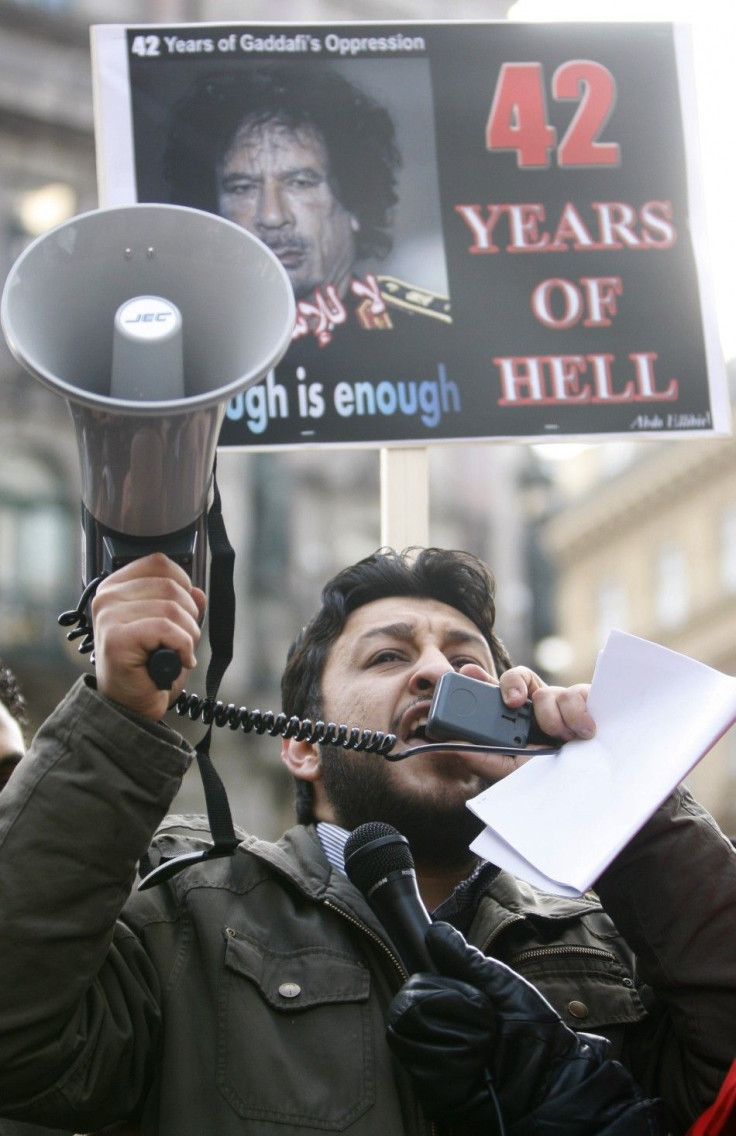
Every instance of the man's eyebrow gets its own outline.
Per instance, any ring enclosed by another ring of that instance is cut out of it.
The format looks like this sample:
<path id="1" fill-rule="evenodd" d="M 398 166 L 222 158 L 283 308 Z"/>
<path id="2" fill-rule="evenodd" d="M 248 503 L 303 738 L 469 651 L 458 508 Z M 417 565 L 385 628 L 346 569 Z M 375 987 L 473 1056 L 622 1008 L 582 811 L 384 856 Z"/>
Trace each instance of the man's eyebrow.
<path id="1" fill-rule="evenodd" d="M 368 640 L 381 637 L 405 639 L 411 638 L 414 632 L 414 626 L 407 622 L 398 622 L 368 629 L 359 638 L 359 640 Z"/>
<path id="2" fill-rule="evenodd" d="M 322 182 L 327 180 L 327 173 L 313 165 L 305 165 L 303 166 L 293 167 L 280 171 L 278 175 L 278 181 L 287 181 L 293 178 L 303 177 L 314 180 L 314 182 Z"/>
<path id="3" fill-rule="evenodd" d="M 277 180 L 281 181 L 296 177 L 306 176 L 319 180 L 326 180 L 326 174 L 315 166 L 311 165 L 301 165 L 287 168 L 278 172 Z M 231 180 L 245 179 L 255 182 L 260 182 L 264 180 L 262 174 L 249 172 L 250 171 L 235 168 L 225 172 L 220 171 L 220 179 L 222 184 L 226 184 Z"/>
<path id="4" fill-rule="evenodd" d="M 360 636 L 358 642 L 384 637 L 408 640 L 412 638 L 415 633 L 415 626 L 411 623 L 402 621 L 369 629 Z M 480 632 L 475 632 L 462 628 L 451 628 L 442 636 L 449 644 L 457 644 L 474 643 L 482 646 L 486 649 L 490 649 L 488 644 Z"/>
<path id="5" fill-rule="evenodd" d="M 259 175 L 247 173 L 241 170 L 232 170 L 225 173 L 218 171 L 219 183 L 222 185 L 228 185 L 229 183 L 244 179 L 255 182 L 264 180 Z"/>

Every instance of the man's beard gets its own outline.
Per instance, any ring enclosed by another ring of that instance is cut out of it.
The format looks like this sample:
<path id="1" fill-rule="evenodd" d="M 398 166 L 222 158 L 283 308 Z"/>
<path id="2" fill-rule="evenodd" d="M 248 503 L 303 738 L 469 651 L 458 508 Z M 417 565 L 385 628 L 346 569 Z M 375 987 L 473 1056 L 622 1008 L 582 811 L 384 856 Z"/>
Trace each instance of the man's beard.
<path id="1" fill-rule="evenodd" d="M 362 824 L 377 821 L 392 825 L 408 839 L 415 861 L 427 867 L 457 868 L 466 864 L 474 858 L 468 847 L 484 826 L 459 798 L 457 790 L 445 794 L 439 786 L 433 794 L 408 793 L 405 788 L 397 788 L 393 782 L 385 759 L 375 754 L 349 754 L 339 747 L 325 746 L 321 748 L 323 785 L 338 824 L 351 831 Z M 481 792 L 490 783 L 480 782 L 476 792 Z M 448 755 L 446 761 L 456 760 Z"/>

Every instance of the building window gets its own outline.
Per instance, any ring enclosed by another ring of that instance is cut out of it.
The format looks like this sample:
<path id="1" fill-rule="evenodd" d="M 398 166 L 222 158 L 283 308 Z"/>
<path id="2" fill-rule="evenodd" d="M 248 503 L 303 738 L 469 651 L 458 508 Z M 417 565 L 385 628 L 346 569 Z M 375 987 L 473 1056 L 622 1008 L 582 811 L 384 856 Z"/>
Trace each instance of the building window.
<path id="1" fill-rule="evenodd" d="M 625 589 L 621 581 L 613 576 L 602 577 L 598 589 L 596 608 L 596 641 L 601 647 L 605 642 L 611 629 L 626 630 L 628 619 L 627 601 Z"/>
<path id="2" fill-rule="evenodd" d="M 687 559 L 683 549 L 670 541 L 660 548 L 657 559 L 654 600 L 656 616 L 661 627 L 673 628 L 683 624 L 689 612 L 690 602 L 690 591 Z"/>
<path id="3" fill-rule="evenodd" d="M 57 471 L 27 456 L 16 454 L 0 463 L 0 641 L 5 649 L 46 647 L 58 641 L 56 618 L 62 605 L 68 607 L 72 575 L 71 566 L 77 559 L 72 550 L 72 535 L 76 536 L 68 503 L 59 498 L 59 479 Z"/>

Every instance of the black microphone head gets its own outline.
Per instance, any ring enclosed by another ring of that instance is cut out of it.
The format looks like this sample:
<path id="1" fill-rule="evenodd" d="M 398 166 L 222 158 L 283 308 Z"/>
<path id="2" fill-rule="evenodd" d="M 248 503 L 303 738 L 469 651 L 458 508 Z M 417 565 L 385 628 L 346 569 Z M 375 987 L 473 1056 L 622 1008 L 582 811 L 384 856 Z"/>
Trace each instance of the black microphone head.
<path id="1" fill-rule="evenodd" d="M 384 928 L 407 974 L 423 971 L 434 971 L 434 965 L 425 945 L 425 933 L 431 921 L 419 893 L 412 852 L 407 838 L 390 825 L 380 822 L 371 822 L 355 828 L 345 843 L 345 870 L 351 882 L 361 893 Z"/>
<path id="2" fill-rule="evenodd" d="M 346 874 L 353 884 L 365 895 L 369 895 L 375 886 L 388 875 L 395 872 L 414 872 L 414 861 L 408 840 L 392 826 L 382 822 L 369 822 L 356 828 L 347 839 L 344 852 Z"/>

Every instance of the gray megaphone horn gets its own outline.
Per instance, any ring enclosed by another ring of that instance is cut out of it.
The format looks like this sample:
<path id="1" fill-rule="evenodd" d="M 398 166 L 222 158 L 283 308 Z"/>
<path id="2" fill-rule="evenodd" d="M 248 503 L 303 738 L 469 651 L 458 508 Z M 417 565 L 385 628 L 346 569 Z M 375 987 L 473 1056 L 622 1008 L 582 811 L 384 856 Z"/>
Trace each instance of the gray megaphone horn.
<path id="1" fill-rule="evenodd" d="M 16 359 L 36 378 L 69 401 L 80 456 L 84 584 L 148 552 L 163 551 L 184 566 L 198 587 L 206 586 L 206 517 L 219 432 L 229 400 L 268 373 L 286 352 L 294 328 L 295 308 L 292 286 L 282 264 L 264 244 L 242 228 L 215 215 L 180 206 L 143 204 L 88 212 L 66 222 L 32 242 L 12 267 L 3 291 L 0 317 L 7 342 Z"/>

